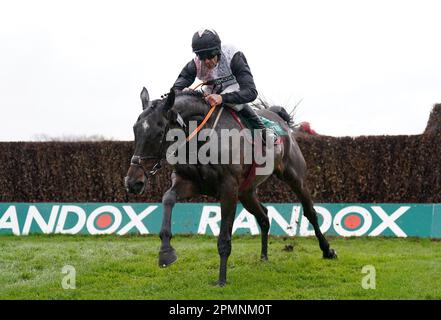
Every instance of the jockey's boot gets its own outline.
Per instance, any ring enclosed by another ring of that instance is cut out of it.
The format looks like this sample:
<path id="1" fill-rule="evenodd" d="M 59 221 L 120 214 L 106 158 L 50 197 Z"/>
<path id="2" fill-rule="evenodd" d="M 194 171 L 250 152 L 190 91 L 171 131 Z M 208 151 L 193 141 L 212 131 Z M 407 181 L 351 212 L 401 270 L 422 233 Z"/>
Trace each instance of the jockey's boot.
<path id="1" fill-rule="evenodd" d="M 247 119 L 247 121 L 251 126 L 253 130 L 256 129 L 261 129 L 262 141 L 265 146 L 266 142 L 267 135 L 269 139 L 269 141 L 273 141 L 275 140 L 275 136 L 273 130 L 269 129 L 266 128 L 260 118 L 256 113 L 254 109 L 248 104 L 244 104 L 242 110 L 240 111 L 240 115 Z"/>

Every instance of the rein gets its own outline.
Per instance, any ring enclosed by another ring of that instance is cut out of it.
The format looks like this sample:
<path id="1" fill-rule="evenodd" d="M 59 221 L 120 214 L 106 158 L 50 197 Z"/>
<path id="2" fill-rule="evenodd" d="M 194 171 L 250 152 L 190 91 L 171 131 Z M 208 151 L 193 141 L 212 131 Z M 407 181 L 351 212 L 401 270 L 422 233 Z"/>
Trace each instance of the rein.
<path id="1" fill-rule="evenodd" d="M 214 111 L 215 111 L 216 105 L 212 105 L 209 107 L 211 107 L 207 114 L 197 128 L 190 133 L 186 140 L 188 142 L 199 132 L 200 132 L 206 123 L 210 118 Z M 210 81 L 203 82 L 197 85 L 195 88 L 194 88 L 190 90 L 194 91 L 198 88 L 203 86 L 204 85 L 209 85 L 215 82 L 212 81 L 214 80 L 208 80 Z"/>
<path id="2" fill-rule="evenodd" d="M 204 126 L 211 116 L 214 111 L 216 107 L 216 105 L 213 105 L 203 120 L 198 127 L 194 130 L 193 131 L 186 139 L 187 142 L 191 140 Z"/>

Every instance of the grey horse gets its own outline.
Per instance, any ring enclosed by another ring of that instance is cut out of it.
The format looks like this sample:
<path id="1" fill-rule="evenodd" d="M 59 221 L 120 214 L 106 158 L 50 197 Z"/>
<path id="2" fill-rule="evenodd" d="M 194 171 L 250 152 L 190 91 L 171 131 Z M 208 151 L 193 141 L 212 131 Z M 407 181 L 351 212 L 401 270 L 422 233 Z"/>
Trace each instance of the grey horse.
<path id="1" fill-rule="evenodd" d="M 289 134 L 281 138 L 281 143 L 273 148 L 274 167 L 268 175 L 256 175 L 253 179 L 249 179 L 252 164 L 243 162 L 232 164 L 181 164 L 175 164 L 171 175 L 172 185 L 164 194 L 162 199 L 163 209 L 162 227 L 159 234 L 161 241 L 159 256 L 159 265 L 164 268 L 176 261 L 177 255 L 170 242 L 172 237 L 171 228 L 172 209 L 177 201 L 199 195 L 212 196 L 219 200 L 221 208 L 221 222 L 217 245 L 220 261 L 218 285 L 225 286 L 227 277 L 227 261 L 231 251 L 232 230 L 238 201 L 242 203 L 245 209 L 254 215 L 261 230 L 261 260 L 267 260 L 268 235 L 270 226 L 267 210 L 257 198 L 256 188 L 273 174 L 290 186 L 302 204 L 304 214 L 312 225 L 324 258 L 329 259 L 338 257 L 320 230 L 317 217 L 309 191 L 305 184 L 306 172 L 306 163 L 299 147 L 293 136 Z M 167 148 L 173 143 L 164 138 L 171 128 L 186 128 L 190 120 L 201 122 L 210 108 L 200 92 L 186 92 L 176 93 L 172 89 L 165 98 L 151 101 L 147 90 L 144 88 L 141 93 L 143 110 L 133 127 L 135 138 L 135 150 L 124 182 L 128 193 L 139 194 L 145 192 L 147 181 L 160 167 L 166 156 Z M 205 128 L 212 128 L 217 117 L 216 132 L 222 129 L 242 129 L 232 112 L 224 112 L 217 118 L 222 107 L 218 107 L 206 124 Z M 271 110 L 258 110 L 258 114 L 277 123 L 289 133 L 288 121 Z M 234 148 L 228 151 L 230 155 L 239 153 L 243 161 L 243 150 Z"/>

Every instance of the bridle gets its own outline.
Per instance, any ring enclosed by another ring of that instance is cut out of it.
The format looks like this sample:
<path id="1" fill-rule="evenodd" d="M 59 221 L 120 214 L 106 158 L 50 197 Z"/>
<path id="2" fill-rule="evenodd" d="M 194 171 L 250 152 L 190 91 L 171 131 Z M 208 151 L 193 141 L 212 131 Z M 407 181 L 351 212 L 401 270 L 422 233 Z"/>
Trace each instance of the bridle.
<path id="1" fill-rule="evenodd" d="M 164 161 L 163 155 L 164 147 L 167 133 L 169 129 L 169 124 L 167 123 L 164 130 L 159 149 L 158 154 L 153 156 L 147 156 L 133 155 L 131 159 L 130 165 L 135 166 L 141 168 L 146 179 L 153 176 L 162 168 L 162 164 L 161 163 L 163 159 Z M 141 162 L 145 160 L 156 160 L 156 162 L 153 166 L 151 170 L 146 170 Z"/>

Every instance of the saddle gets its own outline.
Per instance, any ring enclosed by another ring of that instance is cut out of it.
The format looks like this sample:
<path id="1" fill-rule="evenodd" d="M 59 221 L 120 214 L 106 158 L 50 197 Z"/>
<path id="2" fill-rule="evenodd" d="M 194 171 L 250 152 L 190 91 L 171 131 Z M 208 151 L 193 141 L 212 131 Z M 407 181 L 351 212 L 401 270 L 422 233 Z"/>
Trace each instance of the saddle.
<path id="1" fill-rule="evenodd" d="M 275 140 L 274 144 L 277 145 L 282 143 L 282 136 L 287 136 L 290 134 L 276 122 L 259 115 L 258 115 L 265 127 L 266 128 L 272 130 L 275 134 Z M 240 115 L 240 113 L 230 108 L 227 108 L 230 113 L 242 129 L 252 129 L 252 127 L 248 122 L 247 118 L 244 117 Z M 252 143 L 254 144 L 254 140 Z"/>

